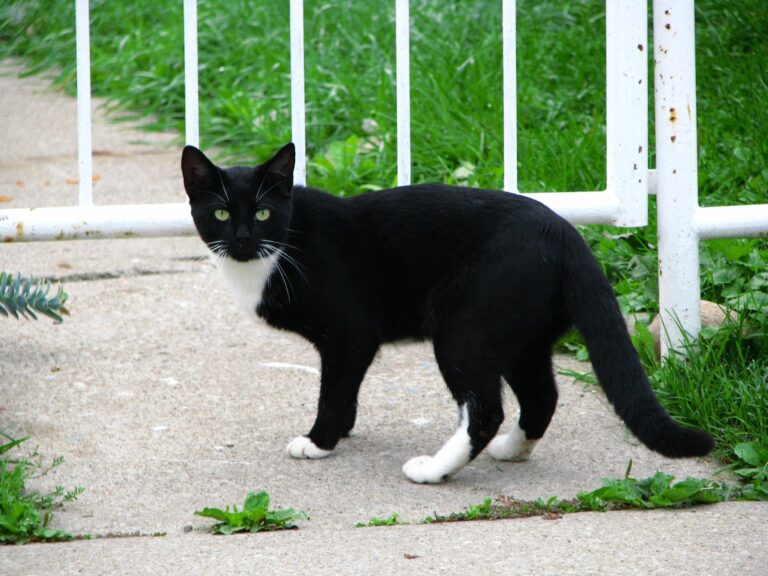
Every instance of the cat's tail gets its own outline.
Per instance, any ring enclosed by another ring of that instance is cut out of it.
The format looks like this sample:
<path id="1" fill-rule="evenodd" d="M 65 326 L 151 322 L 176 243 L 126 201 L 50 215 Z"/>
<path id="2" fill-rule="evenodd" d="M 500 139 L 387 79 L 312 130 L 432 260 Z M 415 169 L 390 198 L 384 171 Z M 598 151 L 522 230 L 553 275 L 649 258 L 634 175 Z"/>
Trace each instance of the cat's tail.
<path id="1" fill-rule="evenodd" d="M 588 247 L 575 229 L 569 228 L 565 240 L 564 285 L 566 309 L 576 327 L 584 337 L 597 378 L 617 413 L 636 437 L 649 448 L 668 457 L 681 457 L 702 456 L 710 452 L 714 444 L 713 438 L 703 430 L 685 428 L 674 422 L 655 396 L 631 340 L 612 288 Z"/>

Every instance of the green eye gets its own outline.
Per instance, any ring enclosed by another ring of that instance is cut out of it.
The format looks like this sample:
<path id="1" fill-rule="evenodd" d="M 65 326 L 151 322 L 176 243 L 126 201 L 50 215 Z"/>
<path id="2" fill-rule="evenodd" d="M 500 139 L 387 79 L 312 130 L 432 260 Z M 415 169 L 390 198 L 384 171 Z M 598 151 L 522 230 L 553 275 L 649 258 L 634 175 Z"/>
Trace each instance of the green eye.
<path id="1" fill-rule="evenodd" d="M 270 210 L 268 209 L 261 209 L 256 211 L 255 215 L 255 219 L 258 221 L 266 221 L 270 216 Z"/>
<path id="2" fill-rule="evenodd" d="M 222 209 L 218 209 L 214 211 L 214 216 L 220 221 L 226 221 L 230 219 L 230 215 L 229 211 Z"/>

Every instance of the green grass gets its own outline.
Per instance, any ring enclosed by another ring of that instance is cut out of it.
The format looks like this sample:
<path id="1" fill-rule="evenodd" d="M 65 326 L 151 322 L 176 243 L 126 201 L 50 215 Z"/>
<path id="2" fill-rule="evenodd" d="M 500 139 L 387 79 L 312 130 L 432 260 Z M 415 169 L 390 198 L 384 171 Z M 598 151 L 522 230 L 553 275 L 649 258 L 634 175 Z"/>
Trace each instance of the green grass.
<path id="1" fill-rule="evenodd" d="M 394 3 L 306 0 L 305 7 L 307 131 L 310 183 L 342 196 L 395 184 Z M 519 188 L 524 191 L 591 190 L 605 187 L 605 21 L 603 0 L 522 0 L 517 4 L 518 48 Z M 497 0 L 464 2 L 412 1 L 411 55 L 413 179 L 495 187 L 502 186 L 502 132 L 500 4 Z M 764 202 L 768 194 L 768 60 L 768 5 L 762 0 L 749 0 L 726 6 L 714 0 L 696 2 L 698 62 L 699 180 L 702 205 Z M 290 139 L 288 2 L 202 2 L 199 7 L 201 146 L 218 148 L 220 161 L 256 162 Z M 182 3 L 174 2 L 159 9 L 154 1 L 91 2 L 92 92 L 108 99 L 118 113 L 151 119 L 151 127 L 183 131 L 183 54 Z M 43 0 L 9 0 L 0 7 L 0 56 L 21 57 L 30 74 L 54 69 L 59 87 L 75 93 L 74 2 L 64 2 L 54 10 Z M 657 311 L 655 215 L 643 230 L 620 231 L 595 226 L 583 231 L 616 288 L 625 312 Z M 703 295 L 720 302 L 729 295 L 722 279 L 735 271 L 743 285 L 753 281 L 756 265 L 768 265 L 768 241 L 729 240 L 702 244 Z M 744 253 L 734 260 L 723 256 L 721 250 Z"/>
<path id="2" fill-rule="evenodd" d="M 228 505 L 225 510 L 217 508 L 207 508 L 193 513 L 198 516 L 210 518 L 218 521 L 211 529 L 212 534 L 231 534 L 245 532 L 254 532 L 296 529 L 295 520 L 308 519 L 305 513 L 292 509 L 269 510 L 270 498 L 266 492 L 262 491 L 257 493 L 249 492 L 240 511 L 234 504 L 231 511 Z"/>
<path id="3" fill-rule="evenodd" d="M 602 0 L 518 2 L 518 44 L 520 175 L 522 190 L 564 190 L 597 189 L 605 185 L 604 4 Z M 461 2 L 412 1 L 412 90 L 414 179 L 450 181 L 459 165 L 476 167 L 468 181 L 493 188 L 501 185 L 501 74 L 500 7 L 496 1 Z M 308 0 L 305 4 L 308 142 L 310 156 L 324 153 L 331 144 L 355 135 L 362 140 L 358 153 L 376 162 L 376 169 L 356 176 L 365 183 L 385 185 L 394 179 L 394 3 Z M 200 2 L 200 74 L 203 147 L 220 146 L 226 155 L 247 160 L 262 157 L 290 136 L 288 3 L 237 1 L 224 3 Z M 766 132 L 765 117 L 754 112 L 765 109 L 768 42 L 762 33 L 768 10 L 761 0 L 748 0 L 726 9 L 713 0 L 696 2 L 699 25 L 699 109 L 701 121 L 702 191 L 704 197 L 754 201 L 765 191 L 768 145 L 760 135 Z M 129 4 L 95 2 L 91 5 L 93 90 L 128 111 L 153 115 L 159 127 L 181 129 L 183 120 L 183 65 L 181 3 L 168 4 L 161 9 L 147 0 Z M 74 19 L 72 2 L 50 11 L 47 1 L 8 1 L 0 13 L 0 33 L 5 43 L 0 54 L 22 56 L 33 73 L 57 67 L 59 83 L 71 92 L 74 88 Z"/>
<path id="4" fill-rule="evenodd" d="M 684 354 L 671 356 L 662 365 L 656 360 L 647 331 L 640 331 L 635 340 L 647 369 L 651 383 L 664 406 L 679 421 L 688 425 L 702 428 L 713 434 L 717 443 L 716 454 L 727 461 L 731 460 L 733 446 L 750 441 L 768 450 L 768 364 L 768 322 L 763 314 L 761 321 L 754 321 L 758 314 L 750 314 L 749 308 L 741 308 L 738 322 L 730 323 L 719 329 L 703 329 L 696 341 L 686 340 Z"/>
<path id="5" fill-rule="evenodd" d="M 52 491 L 44 493 L 28 490 L 27 481 L 43 477 L 63 462 L 63 458 L 56 458 L 48 465 L 37 452 L 21 457 L 12 457 L 11 453 L 28 438 L 14 439 L 6 434 L 0 432 L 5 441 L 0 446 L 0 544 L 22 544 L 30 542 L 50 542 L 71 540 L 76 537 L 66 532 L 49 528 L 54 511 L 65 503 L 76 499 L 84 490 L 78 487 L 68 491 L 59 485 Z"/>

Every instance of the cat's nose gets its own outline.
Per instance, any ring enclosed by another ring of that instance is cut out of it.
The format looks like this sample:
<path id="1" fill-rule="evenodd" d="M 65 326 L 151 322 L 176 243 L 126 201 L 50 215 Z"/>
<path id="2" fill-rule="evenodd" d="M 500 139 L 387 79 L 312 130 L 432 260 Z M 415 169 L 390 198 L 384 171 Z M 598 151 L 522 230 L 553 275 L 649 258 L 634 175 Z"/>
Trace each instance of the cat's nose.
<path id="1" fill-rule="evenodd" d="M 249 241 L 251 236 L 250 232 L 245 224 L 241 224 L 236 230 L 235 239 L 238 245 L 242 246 Z"/>

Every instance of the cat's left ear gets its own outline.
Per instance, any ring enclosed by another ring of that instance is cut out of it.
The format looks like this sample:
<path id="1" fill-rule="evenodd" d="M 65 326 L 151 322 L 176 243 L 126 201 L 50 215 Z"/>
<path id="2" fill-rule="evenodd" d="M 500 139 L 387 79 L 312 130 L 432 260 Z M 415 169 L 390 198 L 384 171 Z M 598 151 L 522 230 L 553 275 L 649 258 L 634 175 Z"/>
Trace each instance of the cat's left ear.
<path id="1" fill-rule="evenodd" d="M 288 143 L 279 150 L 271 159 L 266 162 L 266 169 L 268 174 L 280 180 L 277 186 L 279 192 L 286 196 L 290 196 L 293 185 L 293 174 L 295 163 L 295 148 L 293 143 Z"/>

